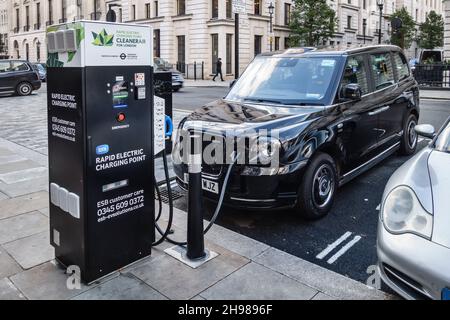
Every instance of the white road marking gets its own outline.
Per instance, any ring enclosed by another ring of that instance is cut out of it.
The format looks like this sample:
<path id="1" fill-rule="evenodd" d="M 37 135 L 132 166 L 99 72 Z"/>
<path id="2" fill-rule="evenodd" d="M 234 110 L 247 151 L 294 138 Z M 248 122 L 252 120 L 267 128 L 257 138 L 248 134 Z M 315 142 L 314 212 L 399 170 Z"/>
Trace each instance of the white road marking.
<path id="1" fill-rule="evenodd" d="M 189 114 L 193 112 L 194 111 L 189 110 L 174 108 L 173 107 L 173 111 L 177 111 L 177 112 Z"/>
<path id="2" fill-rule="evenodd" d="M 381 207 L 381 204 L 379 204 L 376 209 L 378 211 L 380 211 Z"/>
<path id="3" fill-rule="evenodd" d="M 332 264 L 335 262 L 352 247 L 358 242 L 361 240 L 361 236 L 355 236 L 353 240 L 349 242 L 335 254 L 327 261 L 328 264 Z"/>
<path id="4" fill-rule="evenodd" d="M 339 245 L 352 235 L 352 233 L 350 232 L 346 232 L 346 233 L 334 242 L 331 244 L 327 246 L 327 248 L 317 255 L 316 258 L 321 260 L 325 257 Z"/>

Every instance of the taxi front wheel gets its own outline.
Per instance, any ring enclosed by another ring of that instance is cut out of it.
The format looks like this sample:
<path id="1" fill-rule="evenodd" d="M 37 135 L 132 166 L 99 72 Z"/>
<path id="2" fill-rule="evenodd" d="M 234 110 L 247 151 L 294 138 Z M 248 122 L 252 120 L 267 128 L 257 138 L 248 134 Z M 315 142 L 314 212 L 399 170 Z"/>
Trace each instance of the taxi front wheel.
<path id="1" fill-rule="evenodd" d="M 332 157 L 324 153 L 319 153 L 314 156 L 304 174 L 298 194 L 298 202 L 297 209 L 303 217 L 309 220 L 317 220 L 327 215 L 332 208 L 338 186 L 338 179 L 335 161 Z"/>

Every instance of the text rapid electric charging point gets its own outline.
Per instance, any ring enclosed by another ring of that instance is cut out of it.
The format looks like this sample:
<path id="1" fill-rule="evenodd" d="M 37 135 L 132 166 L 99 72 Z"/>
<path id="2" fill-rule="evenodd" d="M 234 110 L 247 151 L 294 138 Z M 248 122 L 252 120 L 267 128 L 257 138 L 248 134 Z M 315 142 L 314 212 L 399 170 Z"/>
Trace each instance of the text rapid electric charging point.
<path id="1" fill-rule="evenodd" d="M 152 127 L 153 119 L 153 84 L 152 29 L 148 26 L 85 21 L 47 27 L 48 49 L 48 121 L 50 200 L 50 240 L 55 249 L 56 259 L 65 266 L 78 266 L 81 271 L 81 280 L 90 283 L 151 254 L 151 248 L 154 241 L 154 169 L 153 157 L 154 151 Z"/>

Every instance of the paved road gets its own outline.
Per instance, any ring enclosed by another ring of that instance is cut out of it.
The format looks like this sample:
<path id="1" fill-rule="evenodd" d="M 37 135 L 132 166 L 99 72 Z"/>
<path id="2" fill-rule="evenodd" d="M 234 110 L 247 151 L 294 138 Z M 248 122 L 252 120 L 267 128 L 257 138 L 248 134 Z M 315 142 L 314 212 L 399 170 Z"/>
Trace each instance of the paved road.
<path id="1" fill-rule="evenodd" d="M 211 87 L 205 88 L 185 87 L 178 92 L 174 94 L 173 98 L 174 100 L 174 108 L 180 110 L 187 110 L 192 111 L 201 106 L 209 102 L 216 100 L 225 96 L 229 90 L 228 88 L 224 87 Z"/>
<path id="2" fill-rule="evenodd" d="M 263 242 L 294 255 L 365 283 L 368 277 L 367 268 L 376 263 L 376 234 L 379 212 L 377 208 L 380 202 L 384 187 L 392 173 L 409 158 L 393 156 L 371 170 L 340 189 L 334 207 L 329 216 L 322 220 L 314 222 L 303 221 L 296 212 L 288 211 L 266 212 L 249 212 L 226 208 L 222 212 L 219 224 L 232 230 Z M 421 123 L 431 123 L 438 129 L 450 114 L 450 101 L 423 100 Z M 335 249 L 321 259 L 315 258 L 331 244 L 340 239 L 345 239 Z M 176 202 L 176 206 L 182 209 L 186 209 L 185 199 L 181 199 Z M 207 206 L 207 218 L 213 213 L 214 208 Z M 419 148 L 425 147 L 428 141 L 421 141 Z M 346 245 L 349 249 L 340 255 Z M 214 90 L 222 94 L 227 91 Z"/>

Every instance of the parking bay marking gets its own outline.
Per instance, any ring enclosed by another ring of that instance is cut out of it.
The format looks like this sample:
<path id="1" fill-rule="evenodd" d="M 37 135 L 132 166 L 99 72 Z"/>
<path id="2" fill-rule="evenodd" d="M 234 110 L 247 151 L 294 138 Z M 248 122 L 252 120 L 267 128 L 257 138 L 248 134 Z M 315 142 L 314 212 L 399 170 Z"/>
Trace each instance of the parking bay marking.
<path id="1" fill-rule="evenodd" d="M 321 260 L 325 258 L 327 256 L 335 249 L 344 242 L 350 237 L 353 236 L 351 232 L 347 231 L 347 232 L 334 242 L 332 244 L 328 245 L 326 249 L 325 249 L 316 256 L 317 259 Z M 328 264 L 332 264 L 335 262 L 351 248 L 363 238 L 360 236 L 355 236 L 351 241 L 346 244 L 337 252 L 330 258 L 327 261 Z"/>
<path id="2" fill-rule="evenodd" d="M 346 232 L 346 233 L 334 242 L 332 244 L 328 245 L 326 249 L 324 250 L 315 257 L 320 260 L 321 260 L 324 258 L 338 246 L 342 243 L 353 234 L 350 232 Z"/>
<path id="3" fill-rule="evenodd" d="M 361 240 L 361 236 L 355 236 L 352 241 L 349 242 L 334 255 L 327 261 L 328 264 L 332 264 L 335 262 L 352 247 L 358 242 Z"/>

